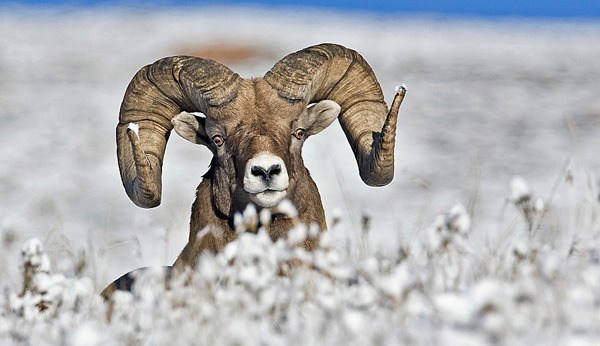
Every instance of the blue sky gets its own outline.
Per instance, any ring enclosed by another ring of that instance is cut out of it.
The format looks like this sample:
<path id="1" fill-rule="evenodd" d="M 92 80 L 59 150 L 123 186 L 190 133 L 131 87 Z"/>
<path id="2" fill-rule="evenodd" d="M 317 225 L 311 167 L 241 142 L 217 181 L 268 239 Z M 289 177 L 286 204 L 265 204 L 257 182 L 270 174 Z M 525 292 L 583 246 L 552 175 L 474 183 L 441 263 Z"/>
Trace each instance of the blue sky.
<path id="1" fill-rule="evenodd" d="M 488 1 L 482 0 L 380 0 L 370 1 L 348 0 L 298 0 L 294 1 L 286 0 L 231 0 L 225 1 L 213 0 L 203 1 L 181 0 L 162 1 L 142 0 L 131 1 L 117 0 L 106 1 L 98 0 L 26 0 L 22 1 L 0 0 L 0 4 L 20 4 L 42 6 L 73 5 L 80 6 L 113 5 L 130 6 L 134 5 L 169 6 L 183 6 L 209 4 L 257 4 L 270 7 L 299 5 L 304 6 L 315 6 L 338 10 L 357 11 L 368 11 L 383 14 L 432 14 L 446 16 L 512 17 L 547 18 L 579 18 L 596 19 L 600 18 L 600 0 L 492 0 Z"/>

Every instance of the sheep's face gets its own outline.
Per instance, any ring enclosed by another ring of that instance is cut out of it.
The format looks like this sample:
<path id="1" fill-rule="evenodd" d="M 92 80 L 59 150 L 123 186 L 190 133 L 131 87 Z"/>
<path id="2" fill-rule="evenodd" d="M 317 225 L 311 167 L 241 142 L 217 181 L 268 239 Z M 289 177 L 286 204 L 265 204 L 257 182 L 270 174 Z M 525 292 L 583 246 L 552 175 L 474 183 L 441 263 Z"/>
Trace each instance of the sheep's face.
<path id="1" fill-rule="evenodd" d="M 296 192 L 298 179 L 308 179 L 301 155 L 302 146 L 306 138 L 321 131 L 332 123 L 341 110 L 337 103 L 327 100 L 308 107 L 301 103 L 289 103 L 266 90 L 259 88 L 245 89 L 230 105 L 218 110 L 220 116 L 204 118 L 185 113 L 176 116 L 173 120 L 177 133 L 192 142 L 206 145 L 213 152 L 212 169 L 213 198 L 217 207 L 226 214 L 243 209 L 249 202 L 261 208 L 267 208 L 275 206 L 285 198 L 292 198 Z"/>

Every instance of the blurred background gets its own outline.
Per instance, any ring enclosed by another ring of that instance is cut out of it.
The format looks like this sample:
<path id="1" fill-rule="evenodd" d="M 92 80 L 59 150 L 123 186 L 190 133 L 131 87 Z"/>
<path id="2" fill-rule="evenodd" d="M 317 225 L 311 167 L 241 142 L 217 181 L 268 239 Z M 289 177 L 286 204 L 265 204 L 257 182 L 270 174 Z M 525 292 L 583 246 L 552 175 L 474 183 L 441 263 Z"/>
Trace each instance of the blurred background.
<path id="1" fill-rule="evenodd" d="M 115 0 L 111 1 L 93 0 L 68 1 L 64 0 L 37 0 L 11 1 L 1 0 L 1 4 L 16 6 L 56 7 L 71 8 L 92 7 L 155 8 L 192 7 L 209 5 L 226 6 L 257 6 L 275 9 L 297 9 L 302 8 L 308 10 L 332 10 L 344 12 L 354 12 L 360 14 L 366 12 L 393 15 L 429 15 L 454 17 L 458 16 L 479 17 L 509 17 L 554 19 L 559 18 L 597 18 L 600 14 L 600 4 L 593 0 L 532 0 L 525 2 L 516 0 L 496 1 L 466 0 L 431 0 L 409 1 L 377 0 L 371 1 L 349 0 L 299 0 L 295 1 L 283 0 L 209 0 L 205 1 L 183 0 L 160 1 L 154 0 L 141 0 L 133 1 Z"/>
<path id="2" fill-rule="evenodd" d="M 157 209 L 139 209 L 127 197 L 121 185 L 116 161 L 114 133 L 124 89 L 139 68 L 167 55 L 190 54 L 219 60 L 244 77 L 261 76 L 284 55 L 321 42 L 335 42 L 359 51 L 373 67 L 389 103 L 396 85 L 404 82 L 409 89 L 399 118 L 396 154 L 396 178 L 384 188 L 372 188 L 362 184 L 350 149 L 337 123 L 308 141 L 304 150 L 305 161 L 320 190 L 329 222 L 340 220 L 331 230 L 335 242 L 351 256 L 357 240 L 368 236 L 372 251 L 390 251 L 421 233 L 439 215 L 458 202 L 466 206 L 474 219 L 472 235 L 483 247 L 512 228 L 518 212 L 506 206 L 510 178 L 523 175 L 534 192 L 550 204 L 548 227 L 566 229 L 569 235 L 587 231 L 576 216 L 586 203 L 598 203 L 597 176 L 600 171 L 600 3 L 593 1 L 375 1 L 303 1 L 165 1 L 0 1 L 0 282 L 18 286 L 19 245 L 29 237 L 40 237 L 58 269 L 67 273 L 81 271 L 95 279 L 99 288 L 125 272 L 141 266 L 172 264 L 187 240 L 190 209 L 196 187 L 209 164 L 210 154 L 206 148 L 193 146 L 173 134 L 169 142 L 163 171 L 163 202 Z M 371 220 L 368 233 L 363 230 L 364 218 Z"/>

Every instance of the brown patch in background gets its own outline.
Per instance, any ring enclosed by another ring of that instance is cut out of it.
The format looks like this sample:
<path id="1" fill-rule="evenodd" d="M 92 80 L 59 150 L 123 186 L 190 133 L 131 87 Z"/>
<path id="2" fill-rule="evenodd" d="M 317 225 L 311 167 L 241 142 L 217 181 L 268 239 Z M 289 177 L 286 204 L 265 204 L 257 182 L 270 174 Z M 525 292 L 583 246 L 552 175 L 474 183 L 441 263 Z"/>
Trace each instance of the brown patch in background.
<path id="1" fill-rule="evenodd" d="M 272 58 L 272 54 L 267 48 L 256 45 L 239 43 L 215 43 L 199 46 L 191 46 L 178 49 L 178 53 L 182 55 L 189 55 L 204 58 L 211 59 L 224 64 L 249 64 L 259 60 Z"/>

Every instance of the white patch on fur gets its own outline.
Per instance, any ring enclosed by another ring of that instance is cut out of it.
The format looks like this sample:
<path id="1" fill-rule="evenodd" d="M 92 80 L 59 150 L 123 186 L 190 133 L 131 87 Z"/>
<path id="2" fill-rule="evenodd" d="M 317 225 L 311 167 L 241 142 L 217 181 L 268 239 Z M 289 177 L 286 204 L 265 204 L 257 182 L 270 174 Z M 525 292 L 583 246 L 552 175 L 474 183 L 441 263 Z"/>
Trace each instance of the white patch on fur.
<path id="1" fill-rule="evenodd" d="M 132 122 L 128 124 L 128 129 L 133 131 L 139 139 L 139 125 L 135 123 Z"/>
<path id="2" fill-rule="evenodd" d="M 258 154 L 249 160 L 245 168 L 245 174 L 243 182 L 244 190 L 250 194 L 251 201 L 260 207 L 271 207 L 275 206 L 286 197 L 289 180 L 285 164 L 280 157 L 267 152 L 263 152 Z M 280 165 L 280 172 L 272 176 L 270 180 L 266 180 L 261 176 L 252 175 L 252 167 L 258 166 L 267 171 L 275 165 Z"/>

